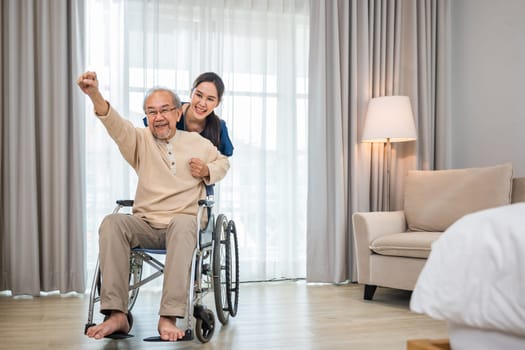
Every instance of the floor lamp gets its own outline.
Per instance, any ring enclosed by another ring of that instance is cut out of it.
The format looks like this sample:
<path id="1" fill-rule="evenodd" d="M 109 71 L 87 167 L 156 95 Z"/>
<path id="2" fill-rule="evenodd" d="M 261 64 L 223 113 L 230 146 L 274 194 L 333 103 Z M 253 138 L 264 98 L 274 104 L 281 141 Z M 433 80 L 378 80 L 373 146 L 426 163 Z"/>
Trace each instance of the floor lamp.
<path id="1" fill-rule="evenodd" d="M 386 176 L 387 210 L 390 211 L 390 198 L 391 142 L 400 142 L 416 140 L 416 130 L 413 115 L 409 98 L 406 96 L 387 96 L 373 98 L 369 101 L 361 142 L 380 142 L 386 144 L 386 150 L 387 172 Z"/>

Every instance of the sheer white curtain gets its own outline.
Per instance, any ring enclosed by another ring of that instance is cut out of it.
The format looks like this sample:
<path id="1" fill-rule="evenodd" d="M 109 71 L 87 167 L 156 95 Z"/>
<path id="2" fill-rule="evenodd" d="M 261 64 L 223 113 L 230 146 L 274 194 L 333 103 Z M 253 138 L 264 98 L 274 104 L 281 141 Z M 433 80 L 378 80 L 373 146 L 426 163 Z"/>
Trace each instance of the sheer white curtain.
<path id="1" fill-rule="evenodd" d="M 184 101 L 188 100 L 192 81 L 201 72 L 214 71 L 221 75 L 226 86 L 224 98 L 217 112 L 226 121 L 235 148 L 229 175 L 216 187 L 217 211 L 235 220 L 239 237 L 241 281 L 304 277 L 306 273 L 305 233 L 306 215 L 308 50 L 309 34 L 309 5 L 307 0 L 252 1 L 248 0 L 189 0 L 131 0 L 125 1 L 87 0 L 87 28 L 86 69 L 97 71 L 103 93 L 113 106 L 136 125 L 141 127 L 143 94 L 150 86 L 161 85 L 174 89 Z M 98 226 L 105 215 L 112 211 L 116 198 L 132 198 L 137 178 L 123 159 L 88 105 L 86 112 L 87 226 L 89 272 L 91 272 L 97 255 Z"/>

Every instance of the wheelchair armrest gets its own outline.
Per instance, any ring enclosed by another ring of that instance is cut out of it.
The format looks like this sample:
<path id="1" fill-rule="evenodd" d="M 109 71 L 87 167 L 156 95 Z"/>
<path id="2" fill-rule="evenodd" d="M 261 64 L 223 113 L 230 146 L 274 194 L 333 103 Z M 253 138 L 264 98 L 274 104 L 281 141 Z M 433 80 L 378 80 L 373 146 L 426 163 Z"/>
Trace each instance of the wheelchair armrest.
<path id="1" fill-rule="evenodd" d="M 214 185 L 205 185 L 206 193 L 206 199 L 202 199 L 198 201 L 198 204 L 199 206 L 203 206 L 209 208 L 213 207 L 214 203 Z"/>
<path id="2" fill-rule="evenodd" d="M 206 198 L 208 199 L 202 199 L 198 201 L 198 205 L 200 206 L 204 206 L 209 208 L 213 207 L 214 203 L 214 200 L 212 199 Z"/>
<path id="3" fill-rule="evenodd" d="M 116 204 L 124 207 L 132 207 L 134 203 L 134 200 L 118 200 L 117 199 Z"/>
<path id="4" fill-rule="evenodd" d="M 214 203 L 214 200 L 212 199 L 202 199 L 198 201 L 198 205 L 200 206 L 213 207 Z M 116 204 L 124 207 L 132 207 L 134 203 L 134 200 L 118 200 L 117 199 Z"/>

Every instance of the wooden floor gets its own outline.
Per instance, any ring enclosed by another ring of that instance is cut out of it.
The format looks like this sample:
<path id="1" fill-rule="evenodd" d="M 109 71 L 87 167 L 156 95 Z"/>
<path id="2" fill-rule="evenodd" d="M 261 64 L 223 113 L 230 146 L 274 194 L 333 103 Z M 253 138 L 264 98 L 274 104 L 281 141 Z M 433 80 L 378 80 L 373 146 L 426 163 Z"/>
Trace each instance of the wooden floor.
<path id="1" fill-rule="evenodd" d="M 365 349 L 369 350 L 406 349 L 407 339 L 428 338 L 435 339 L 448 337 L 445 323 L 412 313 L 408 309 L 410 293 L 378 287 L 373 301 L 362 300 L 362 286 L 354 284 L 346 285 L 314 285 L 300 282 L 277 282 L 241 284 L 238 313 L 226 326 L 218 326 L 210 343 L 202 344 L 197 340 L 177 343 L 149 343 L 142 341 L 144 337 L 157 335 L 156 330 L 159 292 L 142 292 L 134 309 L 135 323 L 131 332 L 135 336 L 124 340 L 92 340 L 83 335 L 88 306 L 88 295 L 49 296 L 34 298 L 15 298 L 0 296 L 0 349 L 102 349 L 106 350 L 113 349 L 240 349 L 245 350 L 302 349 Z M 214 310 L 211 292 L 205 301 L 208 307 Z"/>

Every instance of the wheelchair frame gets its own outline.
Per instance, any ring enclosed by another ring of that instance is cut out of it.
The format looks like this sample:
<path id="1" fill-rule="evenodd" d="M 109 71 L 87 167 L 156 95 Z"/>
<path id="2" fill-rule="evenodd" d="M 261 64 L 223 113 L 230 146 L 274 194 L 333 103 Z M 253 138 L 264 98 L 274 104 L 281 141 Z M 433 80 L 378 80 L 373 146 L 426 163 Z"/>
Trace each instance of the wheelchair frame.
<path id="1" fill-rule="evenodd" d="M 230 316 L 235 317 L 237 313 L 239 290 L 239 275 L 238 242 L 235 224 L 233 220 L 228 220 L 225 215 L 219 214 L 216 220 L 212 210 L 214 203 L 213 196 L 208 194 L 207 198 L 198 202 L 199 206 L 197 217 L 197 243 L 193 253 L 188 300 L 186 311 L 187 326 L 183 340 L 190 340 L 194 339 L 192 315 L 195 319 L 195 334 L 200 341 L 204 343 L 208 342 L 213 335 L 215 327 L 215 314 L 202 303 L 203 299 L 211 289 L 214 293 L 215 309 L 219 320 L 223 325 L 227 324 Z M 130 259 L 130 280 L 128 304 L 128 317 L 131 331 L 133 319 L 131 313 L 137 299 L 140 287 L 164 274 L 164 264 L 152 255 L 166 255 L 166 250 L 136 248 L 131 250 Z M 100 302 L 100 289 L 102 280 L 98 258 L 91 287 L 87 324 L 85 324 L 84 333 L 93 325 L 95 303 Z M 133 207 L 134 200 L 116 200 L 117 206 L 112 213 L 117 213 L 124 207 Z M 149 265 L 155 270 L 144 279 L 142 275 L 144 262 Z M 202 217 L 206 211 L 208 217 L 207 226 L 201 229 Z M 154 339 L 146 338 L 146 341 Z"/>

